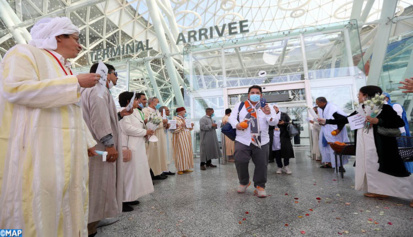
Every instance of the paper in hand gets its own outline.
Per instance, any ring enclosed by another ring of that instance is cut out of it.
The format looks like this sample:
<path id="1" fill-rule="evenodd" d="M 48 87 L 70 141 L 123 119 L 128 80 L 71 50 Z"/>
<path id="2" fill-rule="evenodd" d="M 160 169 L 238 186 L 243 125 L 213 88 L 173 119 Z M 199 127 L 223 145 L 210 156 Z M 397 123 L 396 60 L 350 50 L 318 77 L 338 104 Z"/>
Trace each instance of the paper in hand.
<path id="1" fill-rule="evenodd" d="M 102 86 L 106 87 L 106 83 L 107 79 L 108 69 L 106 65 L 101 61 L 99 61 L 98 67 L 96 71 L 96 73 L 100 75 L 100 79 L 99 82 Z"/>
<path id="2" fill-rule="evenodd" d="M 363 115 L 359 114 L 355 114 L 355 115 L 348 117 L 348 120 L 350 125 L 350 129 L 353 130 L 360 129 L 364 127 L 365 122 L 366 118 Z"/>
<path id="3" fill-rule="evenodd" d="M 162 112 L 163 116 L 162 115 L 163 119 L 167 119 L 166 113 L 164 108 L 163 110 L 163 114 Z"/>
<path id="4" fill-rule="evenodd" d="M 185 119 L 186 128 L 192 128 L 191 119 Z"/>
<path id="5" fill-rule="evenodd" d="M 136 94 L 136 92 L 134 92 L 133 96 L 126 108 L 127 111 L 131 111 L 133 107 L 133 104 L 135 100 Z"/>
<path id="6" fill-rule="evenodd" d="M 170 125 L 169 129 L 174 130 L 172 129 L 176 129 L 176 122 L 178 121 L 174 120 L 169 120 L 168 122 Z"/>
<path id="7" fill-rule="evenodd" d="M 313 109 L 314 108 L 308 108 L 308 111 L 313 118 L 315 119 L 320 118 L 318 116 Z"/>
<path id="8" fill-rule="evenodd" d="M 106 88 L 106 83 L 107 79 L 108 69 L 106 65 L 101 61 L 99 61 L 98 67 L 96 71 L 96 73 L 100 75 L 100 77 L 99 84 L 96 86 L 100 87 L 99 96 L 100 97 L 102 98 L 104 92 Z"/>

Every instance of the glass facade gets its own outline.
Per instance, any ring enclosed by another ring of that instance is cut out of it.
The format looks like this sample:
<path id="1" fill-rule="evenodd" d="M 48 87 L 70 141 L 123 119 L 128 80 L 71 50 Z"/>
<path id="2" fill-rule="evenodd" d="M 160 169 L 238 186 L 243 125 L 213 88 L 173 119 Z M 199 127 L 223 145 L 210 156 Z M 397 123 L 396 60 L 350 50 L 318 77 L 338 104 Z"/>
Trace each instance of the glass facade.
<path id="1" fill-rule="evenodd" d="M 353 105 L 356 100 L 357 89 L 366 83 L 364 72 L 358 68 L 354 61 L 362 54 L 356 21 L 348 21 L 333 24 L 260 36 L 237 38 L 223 42 L 217 42 L 210 44 L 197 45 L 185 48 L 184 55 L 184 77 L 190 83 L 185 91 L 186 105 L 191 108 L 191 117 L 196 124 L 205 113 L 205 109 L 209 107 L 214 108 L 217 120 L 221 120 L 227 107 L 233 109 L 235 104 L 247 98 L 247 88 L 252 85 L 261 85 L 264 90 L 263 96 L 271 103 L 277 103 L 281 110 L 287 112 L 301 131 L 300 136 L 295 139 L 295 145 L 310 145 L 310 140 L 307 108 L 312 107 L 317 97 L 324 96 L 328 100 L 349 112 L 353 110 Z M 198 147 L 199 127 L 195 126 L 193 139 L 194 148 Z M 364 68 L 363 62 L 359 67 Z"/>

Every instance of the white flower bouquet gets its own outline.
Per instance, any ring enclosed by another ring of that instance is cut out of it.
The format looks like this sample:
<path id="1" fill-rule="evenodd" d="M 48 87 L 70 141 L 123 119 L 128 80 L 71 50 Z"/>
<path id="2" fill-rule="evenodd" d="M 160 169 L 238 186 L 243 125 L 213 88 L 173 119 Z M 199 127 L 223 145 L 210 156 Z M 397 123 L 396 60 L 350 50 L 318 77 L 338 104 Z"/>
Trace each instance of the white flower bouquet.
<path id="1" fill-rule="evenodd" d="M 146 125 L 148 129 L 155 131 L 158 127 L 161 122 L 162 124 L 162 117 L 158 116 L 156 113 L 152 113 L 148 119 L 148 121 Z M 151 135 L 148 140 L 150 142 L 157 142 L 158 140 L 159 139 L 155 136 L 157 135 Z"/>
<path id="2" fill-rule="evenodd" d="M 384 104 L 385 104 L 384 98 L 385 100 L 385 96 L 383 95 L 376 94 L 375 97 L 372 98 L 363 102 L 362 105 L 363 110 L 365 114 L 365 116 L 370 116 L 373 118 L 375 118 L 381 113 L 383 105 Z M 370 128 L 370 124 L 369 122 L 365 122 L 365 125 L 363 129 L 364 132 L 368 133 Z"/>

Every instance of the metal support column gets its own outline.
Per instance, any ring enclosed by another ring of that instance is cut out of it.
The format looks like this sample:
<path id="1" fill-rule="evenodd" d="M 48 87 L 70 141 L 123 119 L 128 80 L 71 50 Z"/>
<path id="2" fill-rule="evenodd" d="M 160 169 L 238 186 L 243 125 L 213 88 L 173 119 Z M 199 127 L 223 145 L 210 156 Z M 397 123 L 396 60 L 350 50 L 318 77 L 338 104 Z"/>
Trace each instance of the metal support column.
<path id="1" fill-rule="evenodd" d="M 308 80 L 309 78 L 308 71 L 308 67 L 306 54 L 305 47 L 304 37 L 303 34 L 300 34 L 300 40 L 302 56 L 303 61 L 304 75 L 304 80 Z"/>
<path id="2" fill-rule="evenodd" d="M 344 35 L 344 40 L 345 44 L 346 54 L 348 62 L 349 72 L 350 70 L 350 75 L 353 76 L 355 75 L 355 72 L 353 60 L 351 47 L 351 43 L 349 33 L 347 28 L 346 27 L 343 31 Z"/>
<path id="3" fill-rule="evenodd" d="M 413 48 L 412 48 L 410 56 L 407 67 L 406 66 L 406 70 L 404 74 L 404 77 L 400 79 L 404 81 L 405 78 L 409 78 L 413 77 Z"/>
<path id="4" fill-rule="evenodd" d="M 145 66 L 147 70 L 148 74 L 148 76 L 150 80 L 156 96 L 158 98 L 161 105 L 164 105 L 162 96 L 161 95 L 157 84 L 156 79 L 154 75 L 154 73 L 150 65 L 150 63 L 149 61 L 145 61 Z"/>
<path id="5" fill-rule="evenodd" d="M 221 50 L 221 59 L 222 71 L 223 83 L 223 87 L 227 87 L 226 69 L 225 58 L 225 52 L 223 48 Z M 217 82 L 217 88 L 219 87 L 218 80 Z"/>
<path id="6" fill-rule="evenodd" d="M 382 11 L 378 26 L 378 31 L 375 38 L 373 52 L 373 56 L 370 64 L 370 68 L 367 83 L 369 85 L 378 85 L 380 76 L 382 69 L 383 64 L 388 45 L 390 32 L 392 27 L 392 23 L 389 19 L 393 18 L 398 1 L 383 1 Z"/>
<path id="7" fill-rule="evenodd" d="M 165 62 L 175 96 L 178 106 L 184 106 L 184 101 L 176 75 L 176 69 L 174 65 L 173 61 L 170 55 L 171 53 L 169 48 L 169 44 L 165 36 L 165 32 L 162 26 L 161 20 L 162 22 L 161 14 L 157 5 L 156 6 L 156 1 L 148 0 L 146 2 L 149 10 L 150 16 L 152 20 L 159 44 L 161 47 L 162 51 L 165 55 Z"/>
<path id="8" fill-rule="evenodd" d="M 14 14 L 16 14 L 9 9 L 11 9 L 7 2 L 4 0 L 0 0 L 0 17 L 3 21 L 12 35 L 16 42 L 20 44 L 26 44 L 27 42 L 21 30 L 21 29 L 15 27 L 17 23 L 13 21 L 13 17 L 10 15 Z M 24 29 L 24 30 L 28 31 L 25 29 Z"/>

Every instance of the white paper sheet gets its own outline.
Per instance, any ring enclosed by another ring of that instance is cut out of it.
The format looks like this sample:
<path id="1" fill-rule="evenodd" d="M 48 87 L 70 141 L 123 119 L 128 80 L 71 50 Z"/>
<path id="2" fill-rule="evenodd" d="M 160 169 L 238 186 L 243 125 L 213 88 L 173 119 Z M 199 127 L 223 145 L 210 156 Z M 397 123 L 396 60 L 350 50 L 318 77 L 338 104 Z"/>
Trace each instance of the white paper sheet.
<path id="1" fill-rule="evenodd" d="M 163 110 L 163 114 L 162 112 L 163 116 L 162 115 L 164 121 L 165 118 L 166 120 L 167 118 L 166 113 L 164 108 Z"/>
<path id="2" fill-rule="evenodd" d="M 318 116 L 313 109 L 314 108 L 308 108 L 308 111 L 311 116 L 316 120 L 318 118 L 320 118 Z"/>
<path id="3" fill-rule="evenodd" d="M 186 128 L 192 128 L 191 119 L 185 119 Z"/>
<path id="4" fill-rule="evenodd" d="M 169 129 L 174 130 L 172 129 L 176 129 L 176 120 L 170 120 L 169 119 L 168 124 L 170 124 L 170 125 Z"/>
<path id="5" fill-rule="evenodd" d="M 131 100 L 127 106 L 126 109 L 127 111 L 131 111 L 132 107 L 133 109 L 133 104 L 135 100 L 136 94 L 136 93 L 135 91 Z"/>
<path id="6" fill-rule="evenodd" d="M 98 67 L 96 71 L 96 73 L 100 75 L 100 78 L 98 86 L 100 91 L 99 92 L 99 97 L 103 98 L 102 97 L 104 92 L 105 89 L 106 91 L 106 83 L 107 79 L 108 69 L 105 64 L 101 61 L 99 61 Z"/>
<path id="7" fill-rule="evenodd" d="M 365 121 L 366 118 L 362 115 L 361 114 L 357 114 L 350 117 L 348 117 L 348 119 L 350 126 L 351 130 L 354 130 L 359 129 L 364 127 Z"/>

